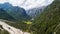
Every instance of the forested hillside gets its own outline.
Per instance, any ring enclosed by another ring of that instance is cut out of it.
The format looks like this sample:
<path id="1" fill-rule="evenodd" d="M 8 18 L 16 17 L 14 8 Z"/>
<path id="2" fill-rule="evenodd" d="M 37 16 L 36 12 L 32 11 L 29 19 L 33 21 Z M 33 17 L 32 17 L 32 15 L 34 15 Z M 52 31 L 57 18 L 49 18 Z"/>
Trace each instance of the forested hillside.
<path id="1" fill-rule="evenodd" d="M 4 10 L 5 9 L 0 8 L 0 19 L 7 20 L 17 20 L 14 18 Z"/>
<path id="2" fill-rule="evenodd" d="M 0 19 L 7 20 L 5 21 L 8 24 L 16 28 L 23 30 L 24 31 L 30 32 L 31 34 L 60 34 L 60 0 L 55 0 L 53 3 L 46 7 L 43 11 L 44 11 L 39 14 L 39 15 L 37 15 L 37 17 L 35 17 L 35 19 L 31 22 L 31 20 L 30 19 L 32 18 L 26 14 L 26 11 L 24 9 L 17 6 L 14 6 L 14 7 L 8 3 L 5 3 L 5 4 L 0 4 Z M 5 32 L 3 34 L 5 33 L 8 34 L 6 30 L 4 30 Z M 4 7 L 4 6 L 8 6 L 8 7 Z M 36 10 L 37 12 L 39 9 Z M 0 30 L 1 32 L 0 33 L 3 32 Z M 3 6 L 3 5 L 5 5 Z M 10 7 L 10 8 L 9 7 Z M 8 10 L 7 10 L 8 9 Z M 39 13 L 39 12 L 38 12 Z"/>
<path id="3" fill-rule="evenodd" d="M 26 21 L 29 20 L 31 17 L 27 15 L 25 9 L 18 6 L 13 6 L 13 5 L 11 5 L 10 3 L 7 2 L 6 3 L 0 4 L 0 16 L 5 18 L 6 21 L 7 20 L 7 17 L 9 17 L 9 20 L 14 18 L 14 20 L 17 20 L 17 21 Z M 6 16 L 4 17 L 4 16 Z M 14 17 L 12 18 L 12 17 Z M 6 7 L 7 6 L 7 7 Z M 1 15 L 2 14 L 2 15 Z M 9 15 L 9 16 L 8 16 Z M 6 17 L 6 18 L 5 17 Z M 1 19 L 2 19 L 2 18 Z"/>
<path id="4" fill-rule="evenodd" d="M 36 20 L 34 20 L 32 25 L 31 28 L 30 28 L 33 33 L 34 34 L 60 34 L 60 0 L 55 0 L 53 3 L 46 7 L 47 8 L 43 11 L 45 12 L 42 12 L 39 16 L 34 19 Z"/>
<path id="5" fill-rule="evenodd" d="M 28 27 L 29 25 L 28 25 L 25 22 L 29 21 L 31 18 L 29 15 L 27 15 L 25 9 L 21 8 L 17 6 L 13 6 L 10 4 L 9 3 L 0 4 L 0 21 L 5 21 L 6 23 L 9 24 L 10 26 L 12 26 L 22 30 L 25 31 L 28 30 Z M 6 30 L 3 30 L 4 32 L 2 34 L 8 34 Z M 0 34 L 2 31 L 0 30 Z M 0 27 L 0 28 L 2 28 Z M 7 7 L 6 6 L 7 6 Z M 6 21 L 5 20 L 6 20 Z"/>

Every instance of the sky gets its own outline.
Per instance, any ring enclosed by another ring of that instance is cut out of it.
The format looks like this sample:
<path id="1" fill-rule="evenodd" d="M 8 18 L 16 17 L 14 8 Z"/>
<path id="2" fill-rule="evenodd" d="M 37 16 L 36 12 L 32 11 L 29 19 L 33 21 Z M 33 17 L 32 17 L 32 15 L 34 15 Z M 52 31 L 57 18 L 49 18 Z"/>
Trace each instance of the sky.
<path id="1" fill-rule="evenodd" d="M 52 3 L 54 0 L 0 0 L 0 3 L 3 3 L 8 2 L 14 6 L 18 6 L 23 8 L 27 10 L 33 8 L 42 6 L 46 6 Z"/>

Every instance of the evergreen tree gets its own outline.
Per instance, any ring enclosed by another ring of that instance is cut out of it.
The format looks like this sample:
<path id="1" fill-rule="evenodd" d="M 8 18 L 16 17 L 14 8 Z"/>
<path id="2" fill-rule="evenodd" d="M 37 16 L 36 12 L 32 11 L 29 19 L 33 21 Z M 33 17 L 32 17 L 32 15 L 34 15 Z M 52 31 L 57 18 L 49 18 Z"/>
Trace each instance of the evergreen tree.
<path id="1" fill-rule="evenodd" d="M 48 8 L 45 8 L 44 12 L 42 12 L 39 16 L 34 19 L 36 20 L 34 20 L 32 25 L 31 28 L 30 28 L 33 33 L 34 34 L 52 34 L 57 33 L 55 34 L 60 34 L 60 0 L 56 0 L 50 5 L 46 7 Z"/>

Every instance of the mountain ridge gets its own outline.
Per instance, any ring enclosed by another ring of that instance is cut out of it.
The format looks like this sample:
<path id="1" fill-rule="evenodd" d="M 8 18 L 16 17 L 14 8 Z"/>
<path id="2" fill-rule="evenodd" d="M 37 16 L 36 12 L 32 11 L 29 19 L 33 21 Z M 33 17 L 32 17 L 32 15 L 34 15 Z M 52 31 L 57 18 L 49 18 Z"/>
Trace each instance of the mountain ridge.
<path id="1" fill-rule="evenodd" d="M 30 27 L 32 28 L 30 28 L 33 33 L 34 34 L 60 34 L 60 27 L 59 29 L 60 25 L 60 0 L 55 0 L 53 3 L 46 7 L 42 13 L 38 16 L 37 16 L 33 22 L 32 26 Z"/>
<path id="2" fill-rule="evenodd" d="M 5 12 L 12 16 L 13 17 L 18 20 L 22 20 L 23 21 L 27 20 L 31 19 L 27 17 L 29 17 L 26 13 L 25 9 L 22 8 L 17 6 L 13 6 L 9 3 L 3 3 L 5 4 L 0 4 L 0 8 L 3 8 L 1 9 L 5 10 Z M 29 19 L 27 19 L 27 18 L 28 18 Z M 3 11 L 3 12 L 4 12 L 4 11 Z"/>

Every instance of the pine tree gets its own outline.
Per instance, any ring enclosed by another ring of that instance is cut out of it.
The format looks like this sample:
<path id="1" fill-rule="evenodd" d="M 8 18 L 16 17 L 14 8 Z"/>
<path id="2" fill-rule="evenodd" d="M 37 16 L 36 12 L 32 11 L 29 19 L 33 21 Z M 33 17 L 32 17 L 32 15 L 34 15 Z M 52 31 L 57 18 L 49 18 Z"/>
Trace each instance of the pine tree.
<path id="1" fill-rule="evenodd" d="M 46 7 L 45 9 L 39 16 L 34 19 L 36 20 L 34 20 L 32 25 L 31 28 L 30 28 L 33 33 L 34 34 L 52 34 L 57 33 L 55 34 L 60 34 L 60 0 L 55 0 L 53 3 L 48 6 L 47 5 L 47 9 Z"/>

